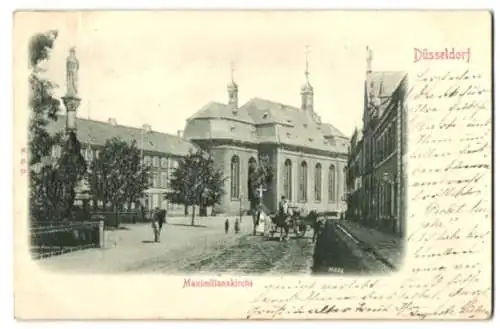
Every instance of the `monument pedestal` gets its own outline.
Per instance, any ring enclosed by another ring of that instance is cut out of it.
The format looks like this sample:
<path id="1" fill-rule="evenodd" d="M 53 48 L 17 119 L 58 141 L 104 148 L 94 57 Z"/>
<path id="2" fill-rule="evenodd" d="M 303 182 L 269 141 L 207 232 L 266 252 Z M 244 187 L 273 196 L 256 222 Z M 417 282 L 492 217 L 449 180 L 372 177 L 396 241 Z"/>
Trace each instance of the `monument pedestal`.
<path id="1" fill-rule="evenodd" d="M 78 108 L 79 108 L 81 101 L 81 99 L 75 96 L 71 96 L 67 95 L 67 96 L 62 97 L 63 102 L 66 108 L 66 130 L 69 131 L 76 131 L 76 113 Z"/>

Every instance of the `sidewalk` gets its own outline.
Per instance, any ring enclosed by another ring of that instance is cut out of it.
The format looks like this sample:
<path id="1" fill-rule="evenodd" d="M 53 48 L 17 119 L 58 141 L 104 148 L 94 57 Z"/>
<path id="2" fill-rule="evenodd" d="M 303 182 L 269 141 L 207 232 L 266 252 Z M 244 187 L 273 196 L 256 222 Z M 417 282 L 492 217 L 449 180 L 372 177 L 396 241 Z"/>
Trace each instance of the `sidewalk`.
<path id="1" fill-rule="evenodd" d="M 395 268 L 398 268 L 401 263 L 404 246 L 404 239 L 399 237 L 384 233 L 371 228 L 365 227 L 355 222 L 346 220 L 335 220 L 335 223 L 351 234 L 354 238 L 369 246 Z"/>
<path id="2" fill-rule="evenodd" d="M 184 217 L 174 218 L 170 217 L 162 230 L 161 243 L 153 243 L 153 232 L 150 224 L 123 224 L 119 230 L 105 231 L 105 247 L 82 250 L 37 261 L 41 266 L 49 270 L 94 273 L 98 272 L 105 273 L 119 272 L 174 251 L 187 255 L 208 248 L 215 244 L 241 236 L 234 234 L 232 226 L 229 235 L 224 233 L 224 225 L 225 218 L 214 217 L 195 219 L 195 226 L 190 226 L 191 219 Z M 240 228 L 243 234 L 251 232 L 251 219 L 245 218 Z"/>

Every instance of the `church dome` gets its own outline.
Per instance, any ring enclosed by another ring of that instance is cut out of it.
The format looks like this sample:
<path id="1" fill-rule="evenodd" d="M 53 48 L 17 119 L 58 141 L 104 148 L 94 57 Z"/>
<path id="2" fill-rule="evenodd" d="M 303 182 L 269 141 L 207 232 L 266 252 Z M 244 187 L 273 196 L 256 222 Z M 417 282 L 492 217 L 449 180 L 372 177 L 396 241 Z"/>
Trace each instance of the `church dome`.
<path id="1" fill-rule="evenodd" d="M 302 86 L 301 91 L 304 92 L 312 92 L 313 90 L 313 88 L 309 81 L 306 81 Z"/>
<path id="2" fill-rule="evenodd" d="M 238 89 L 238 85 L 233 81 L 232 81 L 228 83 L 227 86 L 228 89 L 233 89 L 237 90 Z"/>

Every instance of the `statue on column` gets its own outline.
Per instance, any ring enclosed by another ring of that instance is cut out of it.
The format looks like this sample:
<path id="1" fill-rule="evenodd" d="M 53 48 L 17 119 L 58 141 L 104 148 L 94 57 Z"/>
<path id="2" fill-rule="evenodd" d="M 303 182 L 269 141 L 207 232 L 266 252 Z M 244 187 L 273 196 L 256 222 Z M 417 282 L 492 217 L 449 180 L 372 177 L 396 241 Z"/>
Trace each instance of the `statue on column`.
<path id="1" fill-rule="evenodd" d="M 367 64 L 367 71 L 370 72 L 371 72 L 372 69 L 373 53 L 370 47 L 368 46 L 366 46 L 367 56 L 366 60 Z"/>
<path id="2" fill-rule="evenodd" d="M 69 56 L 67 57 L 66 64 L 67 76 L 66 80 L 67 84 L 67 91 L 66 96 L 71 97 L 76 97 L 78 94 L 78 78 L 79 62 L 76 56 L 76 51 L 73 46 L 69 51 Z"/>

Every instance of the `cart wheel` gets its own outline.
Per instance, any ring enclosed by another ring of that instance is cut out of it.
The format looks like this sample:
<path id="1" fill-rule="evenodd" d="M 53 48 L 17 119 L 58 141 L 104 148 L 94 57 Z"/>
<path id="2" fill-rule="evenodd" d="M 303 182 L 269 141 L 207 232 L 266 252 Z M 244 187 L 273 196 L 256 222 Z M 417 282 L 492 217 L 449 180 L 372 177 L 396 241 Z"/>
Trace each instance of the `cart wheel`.
<path id="1" fill-rule="evenodd" d="M 306 227 L 302 225 L 300 225 L 295 231 L 296 236 L 299 237 L 304 237 L 306 232 Z"/>

